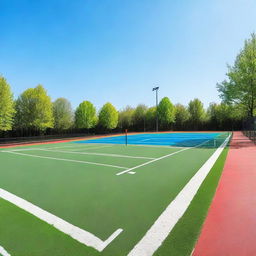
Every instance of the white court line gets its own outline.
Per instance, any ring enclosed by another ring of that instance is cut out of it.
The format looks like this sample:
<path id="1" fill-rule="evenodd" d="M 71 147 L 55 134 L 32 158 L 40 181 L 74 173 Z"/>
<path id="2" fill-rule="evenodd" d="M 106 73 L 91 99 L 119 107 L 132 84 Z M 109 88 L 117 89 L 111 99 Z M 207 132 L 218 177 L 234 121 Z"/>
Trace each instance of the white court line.
<path id="1" fill-rule="evenodd" d="M 104 241 L 99 238 L 91 233 L 78 227 L 73 225 L 66 221 L 52 214 L 33 204 L 9 192 L 5 190 L 0 188 L 0 197 L 8 201 L 26 211 L 53 226 L 57 229 L 70 236 L 81 243 L 85 244 L 86 246 L 90 246 L 94 248 L 99 251 L 101 251 L 117 237 L 123 230 L 119 228 Z M 7 253 L 6 256 L 10 256 Z"/>
<path id="2" fill-rule="evenodd" d="M 11 256 L 1 245 L 0 248 L 0 255 L 7 256 Z"/>
<path id="3" fill-rule="evenodd" d="M 173 146 L 165 145 L 167 146 L 157 145 L 142 145 L 132 144 L 128 144 L 128 146 L 133 146 L 138 147 L 136 146 L 141 147 L 148 147 L 163 148 L 169 149 L 174 148 L 191 148 L 189 147 L 183 147 Z"/>
<path id="4" fill-rule="evenodd" d="M 208 140 L 200 144 L 193 147 L 184 148 L 180 150 L 174 152 L 160 157 L 144 163 L 134 167 L 127 169 L 124 171 L 118 173 L 115 175 L 121 175 L 126 173 L 130 173 L 130 171 L 134 170 L 141 167 L 152 163 L 163 159 L 179 153 L 190 149 L 192 148 L 196 148 L 201 146 L 205 144 L 209 141 L 211 140 Z"/>
<path id="5" fill-rule="evenodd" d="M 210 171 L 223 150 L 229 141 L 230 135 L 223 143 L 212 155 L 197 172 L 185 186 L 171 203 L 167 207 L 164 211 L 158 218 L 145 235 L 135 246 L 130 252 L 127 256 L 152 256 L 169 234 L 175 225 L 183 215 L 190 204 L 202 183 Z"/>
<path id="6" fill-rule="evenodd" d="M 86 150 L 88 149 L 92 149 L 105 148 L 114 146 L 112 145 L 105 145 L 105 144 L 101 146 L 91 147 L 83 147 L 86 145 L 71 145 L 67 146 L 53 147 L 49 147 L 44 149 L 54 149 L 69 148 L 75 148 L 75 150 L 78 148 L 85 150 L 86 148 Z M 91 145 L 96 145 L 94 144 L 88 144 Z M 86 144 L 87 146 L 89 145 L 87 144 Z"/>
<path id="7" fill-rule="evenodd" d="M 65 151 L 51 150 L 40 148 L 42 149 L 38 149 L 38 150 L 42 151 L 62 153 L 76 154 L 89 155 L 103 156 L 112 157 L 126 158 L 143 159 L 156 159 L 154 158 L 138 156 L 123 155 L 115 154 L 97 153 L 91 152 L 87 152 L 71 151 Z"/>
<path id="8" fill-rule="evenodd" d="M 188 148 L 184 148 L 180 150 L 169 154 L 163 156 L 158 158 L 156 158 L 152 160 L 136 166 L 128 169 L 124 171 L 118 173 L 115 175 L 121 175 L 127 173 L 129 173 L 131 171 L 141 167 L 149 164 L 160 160 L 168 157 L 179 153 L 183 151 L 190 149 Z"/>
<path id="9" fill-rule="evenodd" d="M 55 160 L 62 161 L 74 162 L 79 163 L 93 165 L 103 166 L 108 167 L 122 169 L 127 169 L 127 167 L 118 166 L 114 165 L 100 163 L 85 161 L 76 160 L 61 158 L 50 157 L 44 156 L 35 155 L 19 153 L 20 152 L 6 151 L 2 151 L 2 152 L 14 154 L 25 156 L 39 158 Z"/>

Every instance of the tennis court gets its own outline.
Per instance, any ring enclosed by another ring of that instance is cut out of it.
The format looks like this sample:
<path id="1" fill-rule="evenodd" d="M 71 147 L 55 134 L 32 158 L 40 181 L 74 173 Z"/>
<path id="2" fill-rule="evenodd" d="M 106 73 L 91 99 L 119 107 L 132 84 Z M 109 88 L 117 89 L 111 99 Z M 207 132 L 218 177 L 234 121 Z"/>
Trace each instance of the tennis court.
<path id="1" fill-rule="evenodd" d="M 0 149 L 0 221 L 3 228 L 0 232 L 0 245 L 11 255 L 70 255 L 145 256 L 156 254 L 167 237 L 171 236 L 173 229 L 186 211 L 202 183 L 207 176 L 230 139 L 231 133 L 145 133 L 145 134 L 129 134 L 126 142 L 126 135 L 94 138 L 61 143 L 34 145 L 4 148 Z"/>

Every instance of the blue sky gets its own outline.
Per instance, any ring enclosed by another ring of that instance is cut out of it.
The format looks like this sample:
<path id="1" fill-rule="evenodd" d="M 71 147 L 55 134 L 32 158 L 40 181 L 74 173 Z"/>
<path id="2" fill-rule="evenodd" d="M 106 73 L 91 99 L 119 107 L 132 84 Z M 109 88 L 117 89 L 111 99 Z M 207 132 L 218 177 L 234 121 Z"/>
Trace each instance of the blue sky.
<path id="1" fill-rule="evenodd" d="M 151 90 L 154 85 L 160 86 L 159 97 L 168 96 L 172 102 L 186 104 L 192 99 L 196 97 L 202 100 L 206 107 L 212 101 L 219 102 L 218 93 L 216 89 L 216 83 L 222 81 L 225 77 L 227 63 L 232 64 L 237 54 L 250 34 L 256 31 L 256 0 L 96 0 L 76 0 L 72 1 L 60 0 L 43 1 L 25 0 L 20 1 L 8 0 L 0 0 L 0 72 L 9 82 L 16 97 L 23 91 L 40 83 L 44 85 L 53 100 L 59 97 L 65 97 L 70 100 L 74 108 L 84 100 L 90 100 L 99 108 L 107 101 L 111 102 L 119 109 L 127 105 L 135 106 L 141 102 L 149 106 L 154 105 L 154 95 Z"/>

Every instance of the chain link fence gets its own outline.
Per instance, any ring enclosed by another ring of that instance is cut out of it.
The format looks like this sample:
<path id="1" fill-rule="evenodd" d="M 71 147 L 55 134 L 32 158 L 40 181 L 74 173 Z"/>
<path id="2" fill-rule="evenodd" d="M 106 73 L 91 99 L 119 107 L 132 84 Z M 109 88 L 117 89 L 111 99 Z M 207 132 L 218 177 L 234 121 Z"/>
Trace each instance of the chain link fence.
<path id="1" fill-rule="evenodd" d="M 248 137 L 250 139 L 256 144 L 256 117 L 251 117 L 244 121 L 243 126 L 243 131 L 244 135 Z"/>

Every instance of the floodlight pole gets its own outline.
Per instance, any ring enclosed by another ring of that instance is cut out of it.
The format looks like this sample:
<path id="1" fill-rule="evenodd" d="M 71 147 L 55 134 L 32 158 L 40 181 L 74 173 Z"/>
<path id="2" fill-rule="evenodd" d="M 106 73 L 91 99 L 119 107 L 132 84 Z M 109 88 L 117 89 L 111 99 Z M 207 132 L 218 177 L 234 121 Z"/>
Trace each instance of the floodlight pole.
<path id="1" fill-rule="evenodd" d="M 159 87 L 155 87 L 151 90 L 154 91 L 156 91 L 156 132 L 158 132 L 158 110 L 157 112 L 158 104 L 158 91 Z"/>

